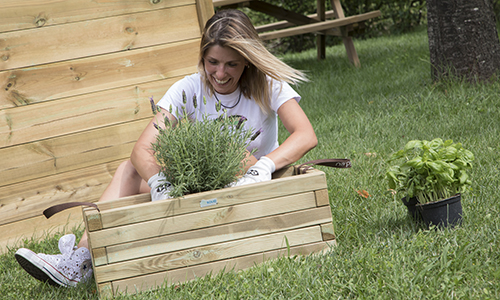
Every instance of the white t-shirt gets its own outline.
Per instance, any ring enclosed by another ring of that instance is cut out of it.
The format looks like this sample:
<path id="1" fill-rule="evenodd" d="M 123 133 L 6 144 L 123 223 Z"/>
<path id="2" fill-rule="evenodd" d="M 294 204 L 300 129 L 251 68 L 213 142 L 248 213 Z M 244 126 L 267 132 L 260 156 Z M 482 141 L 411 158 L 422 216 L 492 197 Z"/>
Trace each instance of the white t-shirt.
<path id="1" fill-rule="evenodd" d="M 268 77 L 268 83 L 271 89 L 271 100 L 270 104 L 272 111 L 266 115 L 253 99 L 249 99 L 241 94 L 241 98 L 238 103 L 240 95 L 240 88 L 230 94 L 226 95 L 217 94 L 217 97 L 225 107 L 234 107 L 232 108 L 226 108 L 228 116 L 242 116 L 246 118 L 245 129 L 250 129 L 254 131 L 261 130 L 261 134 L 246 147 L 250 151 L 257 149 L 254 155 L 257 159 L 273 151 L 279 146 L 278 139 L 278 120 L 277 111 L 282 104 L 291 99 L 295 99 L 298 103 L 301 98 L 291 87 L 288 83 L 277 81 Z M 197 73 L 186 77 L 175 83 L 166 93 L 158 103 L 159 106 L 168 111 L 172 105 L 172 114 L 177 118 L 182 117 L 182 108 L 184 105 L 188 115 L 191 115 L 200 121 L 205 113 L 212 119 L 219 117 L 223 112 L 222 108 L 218 113 L 216 107 L 217 99 L 212 95 L 211 97 L 208 89 L 202 81 L 201 74 Z M 184 90 L 187 97 L 187 103 L 183 105 L 182 94 Z M 197 109 L 194 108 L 193 97 L 196 93 L 197 100 Z M 207 104 L 203 105 L 203 97 L 205 96 Z M 180 114 L 175 114 L 177 110 Z"/>

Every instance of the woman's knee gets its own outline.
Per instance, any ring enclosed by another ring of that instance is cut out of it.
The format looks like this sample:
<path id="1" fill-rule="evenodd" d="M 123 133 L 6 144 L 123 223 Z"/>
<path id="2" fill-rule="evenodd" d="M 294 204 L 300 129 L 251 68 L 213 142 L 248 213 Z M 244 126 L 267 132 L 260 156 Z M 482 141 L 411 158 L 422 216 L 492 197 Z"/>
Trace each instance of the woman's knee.
<path id="1" fill-rule="evenodd" d="M 140 179 L 141 179 L 139 174 L 130 160 L 126 160 L 119 165 L 115 173 L 115 177 L 135 179 L 139 180 Z"/>

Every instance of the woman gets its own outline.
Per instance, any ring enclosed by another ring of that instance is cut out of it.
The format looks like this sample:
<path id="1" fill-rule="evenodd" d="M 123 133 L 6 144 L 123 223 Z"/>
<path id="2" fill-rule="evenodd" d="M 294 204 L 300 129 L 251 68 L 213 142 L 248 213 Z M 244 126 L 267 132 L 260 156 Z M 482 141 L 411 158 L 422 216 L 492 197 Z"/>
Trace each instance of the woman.
<path id="1" fill-rule="evenodd" d="M 228 115 L 240 115 L 246 118 L 245 126 L 252 128 L 262 128 L 262 134 L 249 145 L 248 149 L 259 149 L 251 156 L 247 157 L 245 165 L 250 168 L 234 185 L 241 185 L 270 180 L 273 172 L 298 160 L 318 143 L 315 134 L 308 119 L 298 104 L 300 97 L 288 84 L 306 80 L 303 74 L 285 64 L 268 52 L 262 44 L 255 29 L 246 15 L 239 10 L 223 10 L 218 12 L 207 22 L 202 36 L 198 66 L 199 72 L 180 80 L 170 88 L 158 104 L 162 112 L 174 126 L 182 116 L 168 112 L 172 106 L 174 111 L 182 106 L 195 118 L 201 118 L 202 114 L 207 114 L 215 118 L 219 115 L 215 105 L 220 105 L 226 110 Z M 169 198 L 168 189 L 157 188 L 160 182 L 164 182 L 165 178 L 159 173 L 160 168 L 156 163 L 151 146 L 158 132 L 153 122 L 159 121 L 154 117 L 139 138 L 133 150 L 130 160 L 121 164 L 99 201 L 104 201 L 137 194 L 150 192 L 152 201 Z M 37 254 L 27 249 L 19 249 L 16 253 L 17 260 L 26 271 L 39 280 L 46 281 L 54 285 L 74 286 L 83 280 L 91 277 L 92 271 L 86 233 L 85 232 L 77 247 L 73 248 L 76 239 L 72 234 L 63 236 L 58 243 L 62 254 L 54 255 Z M 182 91 L 191 96 L 196 94 L 199 99 L 206 98 L 207 104 L 199 107 L 201 111 L 194 109 L 193 103 L 182 104 Z M 291 135 L 279 146 L 277 139 L 278 117 Z"/>

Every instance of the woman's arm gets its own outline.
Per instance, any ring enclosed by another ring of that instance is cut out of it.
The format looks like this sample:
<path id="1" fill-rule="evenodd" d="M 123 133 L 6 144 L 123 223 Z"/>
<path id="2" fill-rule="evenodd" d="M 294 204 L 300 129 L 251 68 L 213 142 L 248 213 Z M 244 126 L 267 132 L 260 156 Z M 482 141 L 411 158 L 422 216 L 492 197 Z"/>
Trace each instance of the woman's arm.
<path id="1" fill-rule="evenodd" d="M 162 116 L 167 116 L 171 124 L 175 126 L 177 122 L 176 118 L 166 110 L 160 108 L 160 112 L 155 115 L 149 123 L 135 144 L 131 156 L 131 161 L 140 176 L 147 182 L 149 178 L 156 174 L 160 171 L 160 168 L 156 162 L 152 148 L 152 143 L 156 141 L 156 138 L 158 131 L 153 124 L 156 124 L 162 128 L 165 128 L 164 117 Z"/>
<path id="2" fill-rule="evenodd" d="M 290 99 L 280 106 L 277 112 L 279 117 L 285 128 L 289 131 L 290 135 L 277 149 L 266 155 L 269 158 L 274 162 L 277 171 L 282 168 L 297 161 L 309 151 L 317 145 L 317 139 L 312 126 L 307 117 L 298 103 L 295 99 Z"/>

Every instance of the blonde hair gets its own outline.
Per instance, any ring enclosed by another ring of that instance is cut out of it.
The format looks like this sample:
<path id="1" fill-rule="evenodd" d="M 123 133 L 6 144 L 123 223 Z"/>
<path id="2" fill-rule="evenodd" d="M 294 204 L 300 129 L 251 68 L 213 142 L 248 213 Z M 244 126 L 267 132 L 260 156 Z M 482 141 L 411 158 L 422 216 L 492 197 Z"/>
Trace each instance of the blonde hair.
<path id="1" fill-rule="evenodd" d="M 219 11 L 207 21 L 202 35 L 200 49 L 198 68 L 211 92 L 213 95 L 214 89 L 206 75 L 204 65 L 204 57 L 207 50 L 211 47 L 216 45 L 233 49 L 246 59 L 250 63 L 245 69 L 240 79 L 239 86 L 244 96 L 248 98 L 253 98 L 263 111 L 266 113 L 270 111 L 270 88 L 267 81 L 266 75 L 276 80 L 295 84 L 301 81 L 307 81 L 305 74 L 287 65 L 268 51 L 262 43 L 255 29 L 247 15 L 238 10 L 230 9 Z"/>

